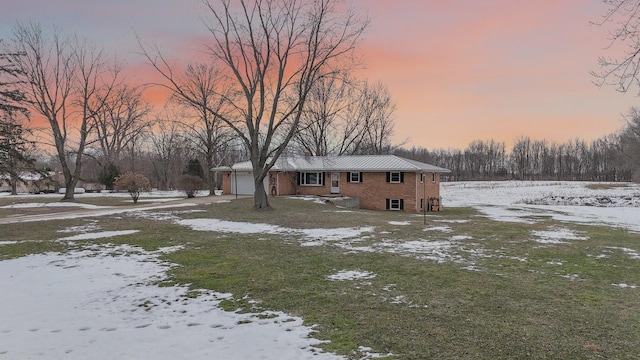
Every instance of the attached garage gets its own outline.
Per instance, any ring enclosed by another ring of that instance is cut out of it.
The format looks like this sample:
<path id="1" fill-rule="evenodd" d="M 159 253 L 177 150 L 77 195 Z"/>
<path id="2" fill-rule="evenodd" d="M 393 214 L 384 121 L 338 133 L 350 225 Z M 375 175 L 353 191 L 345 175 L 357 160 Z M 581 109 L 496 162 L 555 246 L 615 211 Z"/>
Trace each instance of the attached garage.
<path id="1" fill-rule="evenodd" d="M 231 189 L 233 194 L 244 195 L 253 195 L 255 191 L 253 173 L 251 172 L 236 171 L 231 173 Z M 268 188 L 268 179 L 266 176 L 263 181 L 263 185 L 266 192 Z"/>

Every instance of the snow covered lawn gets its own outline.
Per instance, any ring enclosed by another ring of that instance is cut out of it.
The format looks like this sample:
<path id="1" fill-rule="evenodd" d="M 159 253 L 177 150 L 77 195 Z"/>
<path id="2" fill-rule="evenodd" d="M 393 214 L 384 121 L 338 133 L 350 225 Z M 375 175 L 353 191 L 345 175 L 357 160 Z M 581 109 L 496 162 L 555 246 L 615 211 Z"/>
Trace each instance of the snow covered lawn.
<path id="1" fill-rule="evenodd" d="M 319 353 L 311 347 L 319 342 L 310 338 L 312 328 L 302 325 L 302 319 L 277 312 L 266 312 L 260 314 L 225 312 L 218 307 L 219 302 L 232 296 L 204 290 L 196 297 L 189 297 L 187 287 L 158 287 L 157 282 L 165 279 L 165 272 L 171 265 L 158 260 L 158 255 L 176 250 L 168 248 L 151 253 L 134 247 L 106 245 L 64 254 L 57 253 L 39 254 L 0 262 L 0 304 L 0 358 L 15 359 L 177 359 L 187 357 L 193 359 L 262 359 L 267 358 L 294 359 L 335 359 L 339 357 Z"/>
<path id="2" fill-rule="evenodd" d="M 445 207 L 472 206 L 491 218 L 499 221 L 522 222 L 534 222 L 538 219 L 548 217 L 561 221 L 573 223 L 622 227 L 640 233 L 640 184 L 629 184 L 609 188 L 589 187 L 590 183 L 585 182 L 513 181 L 503 182 L 471 182 L 443 183 L 441 194 Z"/>
<path id="3" fill-rule="evenodd" d="M 640 278 L 640 185 L 601 187 L 569 182 L 469 182 L 441 184 L 444 212 L 428 214 L 425 226 L 422 217 L 411 213 L 349 211 L 313 201 L 273 199 L 282 208 L 271 213 L 250 213 L 235 201 L 216 204 L 152 204 L 136 211 L 88 206 L 82 211 L 92 211 L 86 219 L 56 213 L 56 207 L 25 199 L 19 204 L 0 206 L 5 212 L 32 207 L 51 209 L 53 218 L 61 219 L 53 242 L 67 246 L 67 252 L 41 252 L 9 258 L 2 254 L 37 244 L 38 227 L 25 227 L 17 237 L 0 235 L 0 330 L 0 359 L 101 359 L 124 358 L 147 359 L 346 359 L 341 355 L 320 350 L 316 331 L 322 331 L 342 353 L 365 360 L 390 355 L 439 358 L 455 357 L 494 358 L 508 353 L 518 358 L 534 351 L 542 356 L 623 357 L 640 352 L 636 331 Z M 218 281 L 234 291 L 189 286 Z M 166 244 L 155 250 L 145 250 L 141 238 Z M 9 225 L 0 225 L 0 234 L 17 234 Z M 297 316 L 273 308 L 293 309 Z"/>

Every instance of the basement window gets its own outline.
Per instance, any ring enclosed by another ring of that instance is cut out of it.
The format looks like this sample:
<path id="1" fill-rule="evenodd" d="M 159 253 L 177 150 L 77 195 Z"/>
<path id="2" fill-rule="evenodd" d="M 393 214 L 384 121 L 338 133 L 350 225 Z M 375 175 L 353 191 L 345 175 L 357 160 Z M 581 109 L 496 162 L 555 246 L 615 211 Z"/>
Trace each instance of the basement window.
<path id="1" fill-rule="evenodd" d="M 389 210 L 403 210 L 403 207 L 404 203 L 403 199 L 386 199 L 386 209 Z"/>

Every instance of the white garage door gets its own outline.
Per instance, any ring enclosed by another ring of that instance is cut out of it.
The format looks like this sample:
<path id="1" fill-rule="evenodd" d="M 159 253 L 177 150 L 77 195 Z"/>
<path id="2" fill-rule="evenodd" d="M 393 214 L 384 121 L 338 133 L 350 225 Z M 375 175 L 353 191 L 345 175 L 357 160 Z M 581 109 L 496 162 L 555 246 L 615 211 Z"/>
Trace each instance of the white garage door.
<path id="1" fill-rule="evenodd" d="M 242 195 L 253 195 L 255 191 L 253 175 L 251 172 L 237 172 L 232 174 L 232 193 Z M 268 178 L 264 177 L 263 184 L 266 192 L 268 186 Z"/>

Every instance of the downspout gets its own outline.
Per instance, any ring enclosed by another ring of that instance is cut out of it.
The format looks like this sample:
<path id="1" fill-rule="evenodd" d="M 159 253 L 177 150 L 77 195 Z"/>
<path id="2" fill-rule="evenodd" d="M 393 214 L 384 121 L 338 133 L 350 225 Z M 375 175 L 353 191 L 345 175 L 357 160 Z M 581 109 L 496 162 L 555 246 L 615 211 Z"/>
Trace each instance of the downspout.
<path id="1" fill-rule="evenodd" d="M 237 178 L 237 170 L 232 168 L 234 175 L 235 190 L 235 198 L 236 200 L 238 199 L 238 195 Z"/>
<path id="2" fill-rule="evenodd" d="M 423 185 L 423 197 L 422 201 L 423 219 L 423 225 L 426 225 L 426 209 L 427 205 L 426 192 L 426 173 L 421 173 L 421 174 Z"/>

